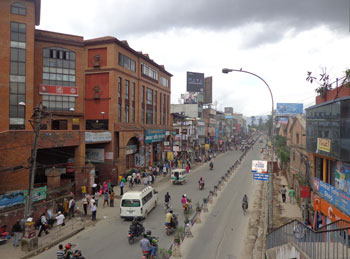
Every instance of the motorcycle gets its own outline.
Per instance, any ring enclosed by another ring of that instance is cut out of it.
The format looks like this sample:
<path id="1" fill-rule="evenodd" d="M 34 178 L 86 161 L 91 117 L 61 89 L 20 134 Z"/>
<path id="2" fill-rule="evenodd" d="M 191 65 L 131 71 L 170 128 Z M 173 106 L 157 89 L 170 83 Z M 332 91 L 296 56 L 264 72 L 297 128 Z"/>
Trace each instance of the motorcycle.
<path id="1" fill-rule="evenodd" d="M 85 257 L 83 256 L 81 251 L 79 250 L 75 250 L 71 258 L 74 259 L 85 259 Z"/>
<path id="2" fill-rule="evenodd" d="M 210 165 L 210 170 L 213 170 L 213 165 Z"/>
<path id="3" fill-rule="evenodd" d="M 199 181 L 199 190 L 205 189 L 204 188 L 204 182 L 200 183 Z"/>
<path id="4" fill-rule="evenodd" d="M 166 223 L 165 226 L 166 233 L 168 236 L 174 232 L 175 232 L 175 231 L 177 228 L 178 224 L 177 215 L 173 214 L 173 220 L 174 226 L 170 226 L 170 225 Z"/>
<path id="5" fill-rule="evenodd" d="M 157 255 L 158 246 L 159 238 L 160 237 L 154 237 L 148 236 L 147 238 L 149 239 L 152 246 L 157 248 L 155 256 Z M 151 256 L 151 251 L 142 251 L 143 254 L 142 259 L 149 259 Z"/>
<path id="6" fill-rule="evenodd" d="M 242 204 L 243 214 L 246 215 L 246 212 L 248 208 L 248 202 L 243 202 Z"/>
<path id="7" fill-rule="evenodd" d="M 167 212 L 172 209 L 170 202 L 169 200 L 169 202 L 165 202 L 165 208 L 164 206 L 165 212 Z"/>
<path id="8" fill-rule="evenodd" d="M 131 224 L 128 233 L 128 240 L 129 244 L 133 244 L 135 240 L 134 241 L 135 237 L 142 237 L 145 231 L 145 230 L 142 224 L 140 223 L 136 224 Z"/>

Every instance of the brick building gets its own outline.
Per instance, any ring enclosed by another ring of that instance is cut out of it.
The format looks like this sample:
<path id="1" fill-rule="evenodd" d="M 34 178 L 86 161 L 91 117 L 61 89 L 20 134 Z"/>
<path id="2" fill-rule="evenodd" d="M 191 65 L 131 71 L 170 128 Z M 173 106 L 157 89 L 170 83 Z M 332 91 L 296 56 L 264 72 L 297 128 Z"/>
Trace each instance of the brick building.
<path id="1" fill-rule="evenodd" d="M 130 168 L 147 166 L 164 158 L 163 141 L 168 137 L 166 133 L 170 130 L 170 110 L 171 74 L 165 70 L 164 66 L 156 64 L 148 55 L 134 50 L 125 42 L 112 37 L 106 37 L 88 40 L 78 36 L 34 29 L 40 22 L 40 0 L 26 0 L 12 1 L 0 1 L 0 28 L 1 32 L 0 49 L 0 107 L 2 111 L 0 117 L 0 224 L 23 216 L 23 203 L 13 206 L 3 205 L 1 198 L 7 195 L 23 195 L 29 185 L 30 159 L 33 152 L 34 132 L 30 121 L 34 111 L 41 103 L 45 108 L 45 117 L 41 119 L 38 143 L 37 165 L 34 184 L 34 188 L 44 188 L 42 192 L 38 189 L 38 202 L 34 203 L 35 214 L 55 205 L 56 201 L 68 195 L 71 191 L 79 197 L 82 185 L 89 187 L 95 181 L 110 180 L 117 184 L 117 176 Z M 46 199 L 46 204 L 41 203 L 41 199 Z"/>

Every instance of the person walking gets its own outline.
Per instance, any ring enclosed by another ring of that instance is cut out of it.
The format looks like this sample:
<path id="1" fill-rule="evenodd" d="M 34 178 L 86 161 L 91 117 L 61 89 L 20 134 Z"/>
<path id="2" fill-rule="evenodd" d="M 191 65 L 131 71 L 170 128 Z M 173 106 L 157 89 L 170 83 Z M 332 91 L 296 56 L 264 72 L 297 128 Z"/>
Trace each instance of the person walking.
<path id="1" fill-rule="evenodd" d="M 40 230 L 38 236 L 39 238 L 41 235 L 42 231 L 45 231 L 46 235 L 49 234 L 49 233 L 46 228 L 46 226 L 48 223 L 46 218 L 45 213 L 42 213 L 40 220 Z"/>
<path id="2" fill-rule="evenodd" d="M 106 193 L 105 191 L 103 195 L 104 197 L 103 207 L 104 207 L 106 203 L 108 208 L 109 204 L 109 194 L 106 190 Z"/>
<path id="3" fill-rule="evenodd" d="M 85 217 L 87 214 L 88 200 L 86 196 L 84 196 L 81 201 L 83 206 L 84 212 Z"/>
<path id="4" fill-rule="evenodd" d="M 91 207 L 92 217 L 92 221 L 96 221 L 97 208 L 96 203 L 95 201 Z"/>
<path id="5" fill-rule="evenodd" d="M 286 200 L 286 195 L 287 189 L 286 191 L 285 185 L 283 185 L 280 191 L 282 196 L 282 200 L 284 204 Z"/>
<path id="6" fill-rule="evenodd" d="M 295 191 L 292 186 L 289 191 L 290 203 L 293 204 L 294 204 Z"/>
<path id="7" fill-rule="evenodd" d="M 69 210 L 68 215 L 69 215 L 69 219 L 72 217 L 74 217 L 75 204 L 75 200 L 73 198 L 72 196 L 69 202 L 69 207 L 68 205 Z"/>
<path id="8" fill-rule="evenodd" d="M 63 248 L 63 246 L 61 243 L 59 246 L 59 249 L 56 254 L 57 255 L 57 259 L 65 259 L 65 252 Z"/>
<path id="9" fill-rule="evenodd" d="M 124 182 L 124 181 L 120 181 L 120 196 L 124 195 L 123 194 Z"/>
<path id="10" fill-rule="evenodd" d="M 114 207 L 114 204 L 115 194 L 113 189 L 112 188 L 109 194 L 110 202 L 110 207 Z"/>
<path id="11" fill-rule="evenodd" d="M 19 238 L 21 231 L 22 231 L 21 226 L 19 221 L 15 221 L 17 222 L 13 225 L 12 230 L 12 231 L 14 235 L 13 246 L 17 247 L 19 244 Z"/>

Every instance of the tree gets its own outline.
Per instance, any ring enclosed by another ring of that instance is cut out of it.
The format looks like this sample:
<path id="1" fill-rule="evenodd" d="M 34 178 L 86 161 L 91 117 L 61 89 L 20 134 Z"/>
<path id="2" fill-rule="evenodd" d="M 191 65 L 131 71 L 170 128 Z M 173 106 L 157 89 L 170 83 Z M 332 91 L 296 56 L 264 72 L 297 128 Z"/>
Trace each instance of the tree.
<path id="1" fill-rule="evenodd" d="M 273 141 L 275 147 L 278 152 L 278 156 L 281 162 L 282 168 L 283 169 L 290 161 L 290 151 L 288 145 L 287 147 L 287 142 L 286 137 L 285 137 L 279 135 L 275 136 L 275 137 Z"/>

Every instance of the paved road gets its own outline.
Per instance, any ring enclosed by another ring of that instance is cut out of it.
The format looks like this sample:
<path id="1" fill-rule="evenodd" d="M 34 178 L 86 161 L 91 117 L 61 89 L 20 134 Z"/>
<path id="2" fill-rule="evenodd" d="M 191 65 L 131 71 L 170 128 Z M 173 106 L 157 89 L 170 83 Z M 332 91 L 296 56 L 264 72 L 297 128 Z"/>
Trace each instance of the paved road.
<path id="1" fill-rule="evenodd" d="M 249 212 L 244 216 L 241 207 L 241 202 L 244 194 L 248 195 L 250 206 L 253 204 L 252 200 L 257 181 L 252 179 L 251 166 L 251 161 L 259 159 L 261 155 L 258 151 L 258 145 L 255 145 L 256 148 L 248 153 L 243 163 L 235 173 L 219 198 L 216 202 L 204 224 L 196 234 L 194 239 L 183 253 L 185 258 L 218 259 L 229 259 L 240 258 L 240 252 L 244 245 L 244 240 L 249 220 Z"/>
<path id="2" fill-rule="evenodd" d="M 183 185 L 173 185 L 169 182 L 162 184 L 156 188 L 159 192 L 158 204 L 157 208 L 150 213 L 147 219 L 143 223 L 146 229 L 152 231 L 153 235 L 160 237 L 159 247 L 167 249 L 173 240 L 172 236 L 166 236 L 163 223 L 164 223 L 165 217 L 163 204 L 165 192 L 168 190 L 172 198 L 172 206 L 175 212 L 179 214 L 179 224 L 183 222 L 184 218 L 182 214 L 180 199 L 182 194 L 186 193 L 188 197 L 192 199 L 194 207 L 197 201 L 202 201 L 203 198 L 208 196 L 209 192 L 227 170 L 240 155 L 240 151 L 232 151 L 219 155 L 214 161 L 214 170 L 210 172 L 208 164 L 204 164 L 189 174 L 187 182 Z M 77 245 L 87 259 L 96 258 L 141 258 L 141 250 L 137 241 L 132 245 L 128 245 L 127 234 L 130 223 L 119 218 L 119 199 L 114 209 L 115 213 L 110 213 L 110 217 L 100 220 L 94 228 L 88 228 L 77 235 L 64 242 L 65 243 L 69 242 Z M 34 258 L 54 258 L 58 248 L 54 247 Z M 206 184 L 205 190 L 199 190 L 198 185 L 198 181 L 200 176 L 204 177 Z M 98 214 L 103 216 L 103 209 L 99 209 Z"/>

